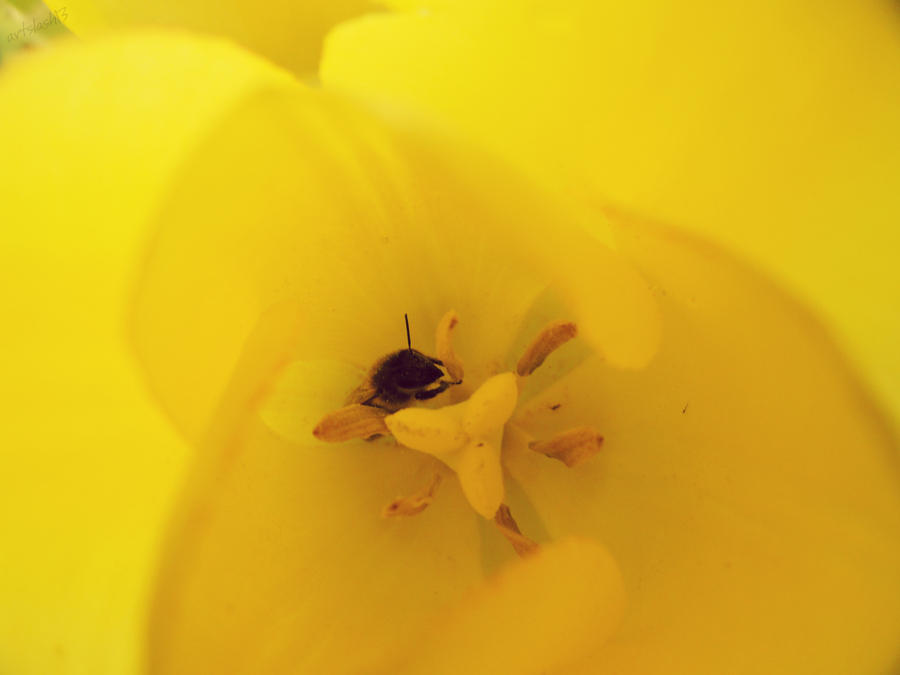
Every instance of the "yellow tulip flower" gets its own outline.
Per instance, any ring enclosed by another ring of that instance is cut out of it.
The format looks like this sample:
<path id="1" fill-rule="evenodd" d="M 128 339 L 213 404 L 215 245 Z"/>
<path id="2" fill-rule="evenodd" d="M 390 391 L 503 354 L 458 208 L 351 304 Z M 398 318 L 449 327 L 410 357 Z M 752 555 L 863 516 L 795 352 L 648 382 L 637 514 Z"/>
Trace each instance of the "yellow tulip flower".
<path id="1" fill-rule="evenodd" d="M 2 250 L 4 417 L 0 670 L 15 673 L 779 673 L 884 673 L 897 662 L 900 627 L 900 478 L 896 437 L 818 321 L 776 286 L 713 244 L 648 220 L 593 212 L 520 163 L 530 177 L 440 126 L 300 85 L 292 76 L 222 41 L 147 31 L 58 46 L 0 73 L 0 145 L 5 153 L 0 195 L 8 239 Z M 312 435 L 318 421 L 339 407 L 378 357 L 405 346 L 401 315 L 410 315 L 412 345 L 426 353 L 442 351 L 432 337 L 449 309 L 458 312 L 452 347 L 465 369 L 464 382 L 429 401 L 427 414 L 460 420 L 460 444 L 426 445 L 404 435 L 422 427 L 403 410 L 385 422 L 398 436 L 327 444 Z M 502 498 L 534 549 L 517 559 L 511 522 L 499 528 L 486 517 L 488 498 L 472 497 L 464 464 L 440 458 L 483 439 L 497 447 L 502 468 Z M 534 451 L 535 443 L 587 426 L 605 438 L 599 453 L 572 467 Z M 549 322 L 577 324 L 577 334 L 511 389 L 509 372 Z M 437 469 L 447 478 L 428 490 L 414 516 L 384 518 L 385 506 L 426 486 Z"/>

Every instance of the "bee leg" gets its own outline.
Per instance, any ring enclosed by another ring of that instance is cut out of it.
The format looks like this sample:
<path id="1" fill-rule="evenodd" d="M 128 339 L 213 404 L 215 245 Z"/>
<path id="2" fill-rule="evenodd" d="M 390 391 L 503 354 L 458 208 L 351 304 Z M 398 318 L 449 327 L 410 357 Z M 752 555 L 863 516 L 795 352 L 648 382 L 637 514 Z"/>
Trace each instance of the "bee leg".
<path id="1" fill-rule="evenodd" d="M 439 359 L 431 357 L 428 357 L 430 361 L 434 364 L 442 367 L 447 368 L 448 375 L 453 376 L 454 373 L 450 371 L 450 369 L 446 367 L 443 361 Z M 463 381 L 460 375 L 459 379 L 449 382 L 448 385 L 457 385 L 463 383 Z M 459 367 L 453 369 L 461 375 L 462 371 L 461 365 Z"/>
<path id="2" fill-rule="evenodd" d="M 381 407 L 376 404 L 371 403 L 379 397 L 379 392 L 375 391 L 377 392 L 365 400 L 360 402 L 359 404 L 374 407 Z"/>
<path id="3" fill-rule="evenodd" d="M 391 413 L 395 412 L 406 406 L 410 398 L 410 395 L 399 391 L 387 389 L 379 389 L 371 396 L 361 402 L 361 405 L 369 406 L 387 411 Z"/>
<path id="4" fill-rule="evenodd" d="M 430 390 L 423 390 L 415 393 L 415 398 L 418 400 L 425 400 L 433 398 L 450 387 L 453 383 L 442 380 L 437 388 Z"/>

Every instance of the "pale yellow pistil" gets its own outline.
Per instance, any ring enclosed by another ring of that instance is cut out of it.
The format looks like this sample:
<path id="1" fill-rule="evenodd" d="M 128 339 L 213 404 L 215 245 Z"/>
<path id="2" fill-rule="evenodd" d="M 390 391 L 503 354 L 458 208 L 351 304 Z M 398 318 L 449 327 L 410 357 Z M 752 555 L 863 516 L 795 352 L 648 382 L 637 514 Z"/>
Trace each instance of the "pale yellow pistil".
<path id="1" fill-rule="evenodd" d="M 493 518 L 503 500 L 504 490 L 500 453 L 504 426 L 515 409 L 518 396 L 516 378 L 513 373 L 503 373 L 487 379 L 465 402 L 437 409 L 407 408 L 384 418 L 387 427 L 399 443 L 413 449 L 435 456 L 456 472 L 464 493 L 474 510 L 487 519 Z"/>

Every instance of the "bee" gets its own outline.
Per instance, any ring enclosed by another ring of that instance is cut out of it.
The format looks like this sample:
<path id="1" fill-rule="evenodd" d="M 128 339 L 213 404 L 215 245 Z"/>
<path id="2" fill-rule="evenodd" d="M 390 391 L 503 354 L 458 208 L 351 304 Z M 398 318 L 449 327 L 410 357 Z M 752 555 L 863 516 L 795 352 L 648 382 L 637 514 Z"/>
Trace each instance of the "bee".
<path id="1" fill-rule="evenodd" d="M 447 390 L 451 386 L 460 384 L 463 380 L 453 381 L 441 379 L 445 376 L 444 364 L 441 360 L 427 355 L 411 347 L 408 318 L 405 314 L 408 347 L 386 355 L 378 360 L 370 369 L 363 383 L 347 397 L 346 404 L 360 404 L 375 407 L 394 412 L 408 405 L 412 399 L 419 400 L 428 400 Z"/>

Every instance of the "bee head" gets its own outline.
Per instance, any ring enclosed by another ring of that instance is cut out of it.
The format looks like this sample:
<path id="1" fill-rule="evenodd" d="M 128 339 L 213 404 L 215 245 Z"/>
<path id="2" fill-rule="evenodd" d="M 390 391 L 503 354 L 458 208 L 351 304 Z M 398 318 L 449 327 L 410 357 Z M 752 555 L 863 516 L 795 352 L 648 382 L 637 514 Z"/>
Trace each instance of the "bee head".
<path id="1" fill-rule="evenodd" d="M 411 390 L 424 387 L 440 379 L 444 374 L 442 370 L 435 365 L 432 359 L 415 349 L 410 348 L 397 352 L 386 365 L 393 376 L 393 380 L 398 387 Z"/>

